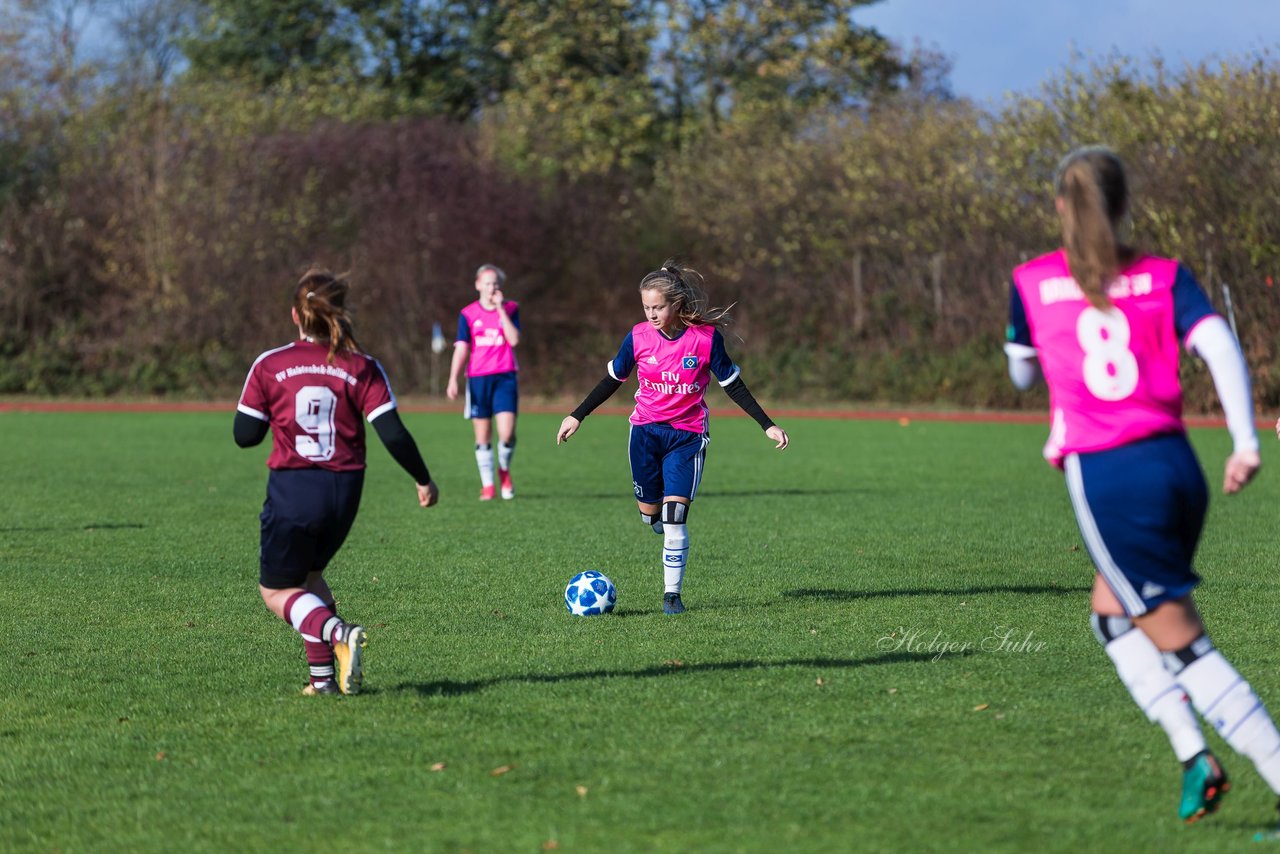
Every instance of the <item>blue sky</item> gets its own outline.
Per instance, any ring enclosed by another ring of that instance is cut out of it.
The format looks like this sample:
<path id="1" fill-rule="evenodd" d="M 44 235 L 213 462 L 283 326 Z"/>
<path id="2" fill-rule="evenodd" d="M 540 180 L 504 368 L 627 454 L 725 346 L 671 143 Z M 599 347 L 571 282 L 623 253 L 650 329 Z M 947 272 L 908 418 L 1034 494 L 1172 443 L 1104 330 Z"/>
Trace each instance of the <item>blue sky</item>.
<path id="1" fill-rule="evenodd" d="M 1067 67 L 1074 51 L 1088 57 L 1104 58 L 1116 51 L 1142 60 L 1158 53 L 1169 67 L 1255 53 L 1267 48 L 1280 60 L 1280 0 L 882 0 L 878 4 L 855 11 L 854 21 L 875 28 L 895 42 L 908 46 L 917 40 L 950 56 L 954 64 L 950 78 L 955 94 L 997 104 L 1007 92 L 1035 94 L 1042 82 Z"/>

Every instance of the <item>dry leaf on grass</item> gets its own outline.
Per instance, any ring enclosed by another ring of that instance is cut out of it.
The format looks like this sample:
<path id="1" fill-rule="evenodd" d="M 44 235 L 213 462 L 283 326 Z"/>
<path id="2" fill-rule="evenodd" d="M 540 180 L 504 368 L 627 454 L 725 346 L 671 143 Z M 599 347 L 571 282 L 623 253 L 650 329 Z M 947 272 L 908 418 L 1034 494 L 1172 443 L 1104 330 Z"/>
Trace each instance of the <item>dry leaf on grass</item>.
<path id="1" fill-rule="evenodd" d="M 973 709 L 973 711 L 983 711 L 989 709 L 989 704 L 985 703 L 977 705 Z"/>
<path id="2" fill-rule="evenodd" d="M 516 765 L 513 763 L 507 765 L 503 765 L 493 769 L 490 773 L 490 776 L 498 777 L 506 774 L 515 769 Z"/>
<path id="3" fill-rule="evenodd" d="M 429 769 L 430 771 L 435 772 L 443 771 L 447 767 L 445 762 L 436 762 L 431 765 Z"/>

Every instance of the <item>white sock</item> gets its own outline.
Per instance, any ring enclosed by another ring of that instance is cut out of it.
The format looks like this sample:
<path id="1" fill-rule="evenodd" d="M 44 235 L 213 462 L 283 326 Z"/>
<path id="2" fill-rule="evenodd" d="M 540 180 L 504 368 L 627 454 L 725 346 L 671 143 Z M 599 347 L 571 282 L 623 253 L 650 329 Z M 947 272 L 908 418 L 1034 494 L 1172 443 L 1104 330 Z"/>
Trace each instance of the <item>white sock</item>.
<path id="1" fill-rule="evenodd" d="M 500 442 L 498 443 L 498 466 L 501 471 L 509 471 L 514 450 L 514 442 L 510 445 Z"/>
<path id="2" fill-rule="evenodd" d="M 689 542 L 686 524 L 663 523 L 664 527 L 663 565 L 664 571 L 664 593 L 680 593 L 688 556 Z"/>
<path id="3" fill-rule="evenodd" d="M 1106 643 L 1104 649 L 1111 659 L 1121 680 L 1137 704 L 1151 721 L 1159 724 L 1165 732 L 1178 760 L 1183 763 L 1206 748 L 1204 736 L 1182 688 L 1166 668 L 1162 654 L 1144 632 L 1133 627 Z"/>
<path id="4" fill-rule="evenodd" d="M 1253 761 L 1260 775 L 1276 793 L 1280 795 L 1280 734 L 1266 709 L 1249 684 L 1203 635 L 1187 649 L 1192 651 L 1199 645 L 1209 647 L 1177 673 L 1176 680 L 1186 691 L 1196 708 L 1234 750 Z M 1176 655 L 1184 661 L 1185 650 Z"/>
<path id="5" fill-rule="evenodd" d="M 492 446 L 488 444 L 479 445 L 477 444 L 475 454 L 481 481 L 483 487 L 490 487 L 494 486 L 493 455 Z"/>

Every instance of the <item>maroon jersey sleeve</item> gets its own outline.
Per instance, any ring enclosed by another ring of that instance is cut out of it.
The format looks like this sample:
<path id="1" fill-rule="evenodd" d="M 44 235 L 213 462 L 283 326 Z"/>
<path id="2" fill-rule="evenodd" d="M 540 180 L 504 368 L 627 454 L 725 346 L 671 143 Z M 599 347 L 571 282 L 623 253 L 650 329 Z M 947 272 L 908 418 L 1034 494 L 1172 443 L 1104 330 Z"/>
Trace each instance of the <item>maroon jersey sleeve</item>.
<path id="1" fill-rule="evenodd" d="M 267 390 L 262 381 L 262 372 L 261 367 L 264 361 L 285 348 L 279 348 L 261 354 L 252 365 L 246 379 L 237 407 L 238 411 L 262 421 L 270 422 L 270 402 L 267 394 Z"/>
<path id="2" fill-rule="evenodd" d="M 365 357 L 367 361 L 365 373 L 366 377 L 361 390 L 361 410 L 370 423 L 379 416 L 397 407 L 397 403 L 384 369 L 378 361 L 372 357 Z"/>

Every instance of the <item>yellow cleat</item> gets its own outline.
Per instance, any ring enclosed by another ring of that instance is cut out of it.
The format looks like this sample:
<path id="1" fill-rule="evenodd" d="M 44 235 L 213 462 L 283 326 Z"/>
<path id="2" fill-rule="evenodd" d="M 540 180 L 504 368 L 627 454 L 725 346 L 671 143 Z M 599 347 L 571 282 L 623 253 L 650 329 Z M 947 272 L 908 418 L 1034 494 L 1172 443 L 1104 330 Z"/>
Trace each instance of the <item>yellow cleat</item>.
<path id="1" fill-rule="evenodd" d="M 332 645 L 337 666 L 337 685 L 342 694 L 349 695 L 358 694 L 361 688 L 363 672 L 362 665 L 363 651 L 367 643 L 366 631 L 359 625 L 342 624 L 334 629 L 332 636 Z"/>

